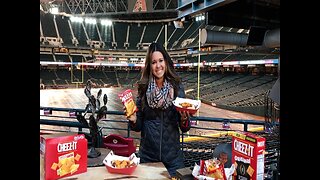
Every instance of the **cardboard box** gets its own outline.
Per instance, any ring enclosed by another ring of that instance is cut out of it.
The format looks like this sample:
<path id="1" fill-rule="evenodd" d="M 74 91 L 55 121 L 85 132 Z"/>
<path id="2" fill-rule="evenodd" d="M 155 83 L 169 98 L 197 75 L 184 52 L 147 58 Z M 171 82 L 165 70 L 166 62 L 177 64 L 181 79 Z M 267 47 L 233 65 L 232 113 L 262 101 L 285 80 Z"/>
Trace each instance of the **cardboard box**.
<path id="1" fill-rule="evenodd" d="M 57 134 L 40 135 L 40 178 L 47 180 L 52 180 L 77 174 L 82 173 L 87 171 L 87 140 L 83 134 L 59 133 L 55 133 Z"/>
<path id="2" fill-rule="evenodd" d="M 264 180 L 264 166 L 265 138 L 256 135 L 248 132 L 235 132 L 232 138 L 232 163 L 236 165 L 236 171 L 233 179 L 240 180 Z"/>

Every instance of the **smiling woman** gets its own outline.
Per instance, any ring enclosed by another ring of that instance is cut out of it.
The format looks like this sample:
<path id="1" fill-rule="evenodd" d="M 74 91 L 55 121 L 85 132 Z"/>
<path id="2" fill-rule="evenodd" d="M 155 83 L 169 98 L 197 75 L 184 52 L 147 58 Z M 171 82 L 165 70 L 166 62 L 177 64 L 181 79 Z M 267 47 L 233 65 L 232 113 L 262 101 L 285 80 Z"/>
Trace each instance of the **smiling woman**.
<path id="1" fill-rule="evenodd" d="M 140 81 L 138 83 L 138 93 L 136 103 L 138 110 L 137 112 L 127 118 L 130 122 L 131 129 L 137 132 L 141 132 L 141 139 L 139 152 L 140 162 L 142 163 L 157 162 L 162 162 L 167 169 L 171 177 L 176 177 L 176 170 L 184 167 L 183 155 L 180 146 L 180 131 L 185 132 L 190 131 L 190 126 L 189 111 L 177 111 L 173 104 L 173 100 L 178 97 L 185 98 L 185 93 L 184 88 L 180 79 L 175 71 L 172 60 L 164 47 L 156 43 L 151 43 L 147 52 L 145 64 Z"/>

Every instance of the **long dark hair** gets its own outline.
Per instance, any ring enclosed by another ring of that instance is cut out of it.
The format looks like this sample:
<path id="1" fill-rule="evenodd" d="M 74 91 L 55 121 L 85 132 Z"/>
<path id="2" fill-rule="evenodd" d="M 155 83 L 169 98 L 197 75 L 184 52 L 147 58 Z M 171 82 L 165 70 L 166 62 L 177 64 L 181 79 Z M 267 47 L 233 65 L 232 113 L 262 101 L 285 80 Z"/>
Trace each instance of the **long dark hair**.
<path id="1" fill-rule="evenodd" d="M 147 90 L 148 86 L 148 85 L 153 78 L 152 69 L 151 71 L 152 59 L 152 53 L 156 51 L 158 51 L 163 55 L 166 66 L 166 70 L 163 78 L 170 82 L 174 89 L 175 95 L 174 94 L 175 98 L 177 95 L 179 84 L 181 83 L 181 79 L 180 78 L 177 74 L 174 68 L 173 62 L 167 51 L 165 50 L 163 46 L 157 43 L 151 43 L 148 49 L 145 60 L 145 64 L 140 81 L 138 83 L 138 93 L 140 97 L 141 99 L 142 97 L 142 105 L 144 105 L 145 94 Z"/>

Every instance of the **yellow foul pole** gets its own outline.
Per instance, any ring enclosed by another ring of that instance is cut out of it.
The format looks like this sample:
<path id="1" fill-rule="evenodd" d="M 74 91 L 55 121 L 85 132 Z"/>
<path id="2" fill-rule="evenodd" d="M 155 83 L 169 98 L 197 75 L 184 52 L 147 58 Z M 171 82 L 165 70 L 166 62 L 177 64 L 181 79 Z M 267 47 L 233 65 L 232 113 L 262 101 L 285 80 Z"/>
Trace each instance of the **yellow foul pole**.
<path id="1" fill-rule="evenodd" d="M 198 46 L 199 44 L 198 53 L 198 73 L 197 88 L 197 100 L 200 100 L 200 59 L 201 53 L 200 55 L 201 47 L 200 37 L 201 35 L 201 30 L 199 27 L 199 41 Z M 199 116 L 199 111 L 197 111 L 197 116 Z"/>
<path id="2" fill-rule="evenodd" d="M 167 50 L 167 43 L 168 45 L 167 38 L 167 24 L 165 24 L 165 50 Z"/>

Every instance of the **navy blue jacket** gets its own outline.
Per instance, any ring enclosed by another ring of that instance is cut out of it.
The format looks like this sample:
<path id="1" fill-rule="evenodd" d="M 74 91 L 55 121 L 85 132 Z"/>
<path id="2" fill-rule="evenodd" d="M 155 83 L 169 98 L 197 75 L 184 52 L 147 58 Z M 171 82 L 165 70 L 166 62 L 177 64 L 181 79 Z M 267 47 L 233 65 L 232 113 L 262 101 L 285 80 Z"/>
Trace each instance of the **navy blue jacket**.
<path id="1" fill-rule="evenodd" d="M 180 115 L 173 105 L 164 110 L 160 109 L 151 109 L 146 101 L 145 106 L 142 110 L 141 102 L 141 98 L 137 97 L 136 103 L 138 110 L 137 115 L 137 119 L 136 124 L 132 125 L 131 128 L 133 130 L 139 132 L 141 131 L 141 139 L 139 151 L 140 163 L 151 162 L 163 162 L 168 171 L 171 176 L 176 176 L 176 170 L 184 167 L 183 156 L 180 145 L 180 136 L 179 127 L 182 132 L 188 132 L 190 128 L 190 119 L 184 124 L 181 123 L 181 117 Z M 178 91 L 178 97 L 185 98 L 185 94 L 184 89 L 181 84 Z"/>

